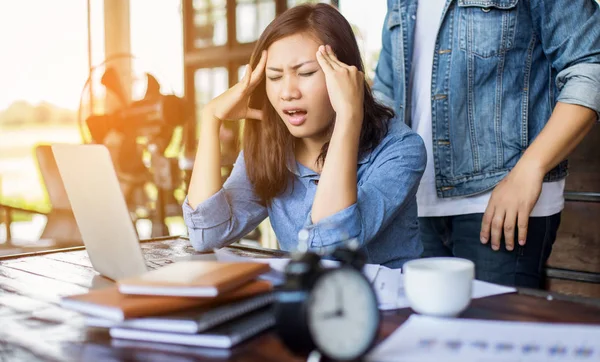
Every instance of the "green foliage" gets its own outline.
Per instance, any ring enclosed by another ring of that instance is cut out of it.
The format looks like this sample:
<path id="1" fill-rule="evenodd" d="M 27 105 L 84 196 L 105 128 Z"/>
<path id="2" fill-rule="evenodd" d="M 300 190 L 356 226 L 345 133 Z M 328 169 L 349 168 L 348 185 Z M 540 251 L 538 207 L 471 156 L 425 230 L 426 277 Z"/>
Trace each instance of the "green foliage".
<path id="1" fill-rule="evenodd" d="M 43 199 L 37 200 L 33 200 L 22 198 L 18 198 L 10 197 L 12 198 L 0 199 L 0 204 L 28 210 L 33 210 L 41 212 L 50 212 L 50 206 L 48 200 Z M 12 212 L 12 222 L 27 221 L 31 221 L 33 214 L 21 212 Z"/>

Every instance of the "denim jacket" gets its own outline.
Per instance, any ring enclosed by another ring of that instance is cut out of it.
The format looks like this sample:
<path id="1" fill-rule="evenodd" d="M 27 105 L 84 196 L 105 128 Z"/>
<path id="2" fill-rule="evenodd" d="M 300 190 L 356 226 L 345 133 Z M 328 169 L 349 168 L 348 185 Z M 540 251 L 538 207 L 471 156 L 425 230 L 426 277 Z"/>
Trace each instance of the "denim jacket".
<path id="1" fill-rule="evenodd" d="M 447 0 L 437 37 L 433 61 L 431 90 L 433 153 L 438 197 L 451 197 L 473 195 L 493 188 L 515 165 L 525 150 L 546 124 L 557 102 L 581 105 L 600 112 L 600 10 L 595 0 Z M 383 29 L 382 48 L 373 87 L 375 96 L 382 102 L 395 109 L 401 120 L 410 125 L 410 95 L 408 82 L 411 66 L 417 7 L 417 0 L 388 0 L 388 12 Z M 567 165 L 565 160 L 545 176 L 545 181 L 554 181 L 566 177 Z"/>
<path id="2" fill-rule="evenodd" d="M 220 191 L 193 209 L 185 199 L 183 206 L 183 213 L 192 245 L 199 251 L 207 251 L 224 246 L 242 237 L 255 228 L 268 216 L 281 248 L 290 252 L 298 248 L 298 233 L 303 228 L 309 231 L 308 246 L 313 250 L 330 247 L 355 237 L 367 257 L 367 262 L 398 268 L 406 261 L 420 257 L 423 249 L 420 239 L 417 217 L 416 191 L 426 164 L 426 154 L 422 139 L 407 126 L 398 122 L 401 126 L 390 132 L 373 151 L 360 158 L 358 164 L 358 190 L 356 203 L 314 224 L 310 214 L 320 175 L 295 161 L 289 165 L 291 181 L 288 189 L 273 199 L 270 205 L 265 205 L 255 193 L 247 176 L 243 153 L 239 155 L 231 174 Z"/>

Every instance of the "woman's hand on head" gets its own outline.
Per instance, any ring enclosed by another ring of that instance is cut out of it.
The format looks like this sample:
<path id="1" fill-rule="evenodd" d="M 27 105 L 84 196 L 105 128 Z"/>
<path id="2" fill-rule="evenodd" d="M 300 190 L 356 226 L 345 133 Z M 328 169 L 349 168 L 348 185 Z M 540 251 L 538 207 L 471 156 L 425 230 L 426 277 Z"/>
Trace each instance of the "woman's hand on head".
<path id="1" fill-rule="evenodd" d="M 252 92 L 260 82 L 264 76 L 267 57 L 267 52 L 263 51 L 260 59 L 255 69 L 252 70 L 250 64 L 246 65 L 245 74 L 243 78 L 236 84 L 223 93 L 212 100 L 206 105 L 203 111 L 207 116 L 222 121 L 228 120 L 233 121 L 244 119 L 248 119 L 264 120 L 262 110 L 254 109 L 249 107 L 249 99 Z"/>
<path id="2" fill-rule="evenodd" d="M 317 51 L 317 60 L 324 73 L 328 92 L 331 104 L 336 114 L 336 122 L 353 122 L 360 128 L 363 119 L 364 95 L 364 73 L 354 66 L 347 65 L 338 60 L 332 49 L 329 45 L 323 46 L 322 44 Z"/>

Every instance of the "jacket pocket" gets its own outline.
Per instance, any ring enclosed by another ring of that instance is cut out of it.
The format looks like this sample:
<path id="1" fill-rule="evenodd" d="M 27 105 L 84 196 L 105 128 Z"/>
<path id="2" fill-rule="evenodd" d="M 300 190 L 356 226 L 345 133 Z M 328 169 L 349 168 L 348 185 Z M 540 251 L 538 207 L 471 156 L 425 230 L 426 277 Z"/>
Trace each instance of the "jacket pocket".
<path id="1" fill-rule="evenodd" d="M 504 53 L 513 48 L 517 22 L 517 5 L 519 0 L 459 0 L 458 4 L 460 24 L 460 48 L 470 54 L 474 54 L 484 58 L 496 56 Z"/>

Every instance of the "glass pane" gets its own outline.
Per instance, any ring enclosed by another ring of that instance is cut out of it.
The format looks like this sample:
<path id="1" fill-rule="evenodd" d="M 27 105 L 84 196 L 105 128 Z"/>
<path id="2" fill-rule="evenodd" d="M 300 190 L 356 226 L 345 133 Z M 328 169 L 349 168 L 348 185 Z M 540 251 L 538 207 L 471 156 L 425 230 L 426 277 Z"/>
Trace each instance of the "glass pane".
<path id="1" fill-rule="evenodd" d="M 223 45 L 227 43 L 227 31 L 226 4 L 225 0 L 194 0 L 193 4 L 194 10 L 194 27 L 193 32 L 194 42 L 194 46 L 198 48 Z"/>
<path id="2" fill-rule="evenodd" d="M 194 9 L 201 10 L 205 10 L 212 7 L 225 7 L 226 5 L 226 0 L 193 0 L 193 5 Z"/>
<path id="3" fill-rule="evenodd" d="M 257 17 L 258 17 L 256 5 L 254 4 L 238 4 L 236 7 L 236 38 L 239 43 L 247 43 L 257 39 L 256 26 L 257 28 Z"/>
<path id="4" fill-rule="evenodd" d="M 196 119 L 198 122 L 203 107 L 211 100 L 225 91 L 228 87 L 228 73 L 226 67 L 219 67 L 215 68 L 211 68 L 199 69 L 195 71 L 194 79 L 195 91 Z M 200 127 L 197 127 L 198 131 L 200 131 Z"/>
<path id="5" fill-rule="evenodd" d="M 275 3 L 271 0 L 256 0 L 252 1 L 244 0 L 239 0 L 236 9 L 236 38 L 239 43 L 247 43 L 255 41 L 266 27 L 275 17 Z"/>
<path id="6" fill-rule="evenodd" d="M 148 1 L 144 0 L 130 0 L 130 32 L 131 52 L 136 56 L 132 63 L 134 74 L 144 75 L 143 72 L 147 72 L 153 75 L 160 83 L 163 94 L 172 94 L 183 95 L 183 29 L 181 13 L 181 0 Z M 134 88 L 138 83 L 145 83 L 145 76 L 142 82 L 133 83 Z M 157 26 L 156 21 L 159 17 L 161 26 Z"/>
<path id="7" fill-rule="evenodd" d="M 238 68 L 238 82 L 242 79 L 245 74 L 245 71 L 246 65 L 243 65 Z"/>
<path id="8" fill-rule="evenodd" d="M 340 11 L 353 27 L 361 53 L 366 72 L 367 79 L 373 80 L 374 74 L 374 70 L 377 64 L 381 47 L 381 30 L 383 26 L 387 10 L 386 2 L 359 2 L 352 0 L 339 0 L 339 7 Z"/>
<path id="9" fill-rule="evenodd" d="M 297 5 L 308 3 L 325 3 L 332 4 L 332 1 L 328 0 L 287 0 L 287 7 L 290 8 Z"/>
<path id="10" fill-rule="evenodd" d="M 276 7 L 274 1 L 270 1 L 266 2 L 259 3 L 259 14 L 257 34 L 257 39 L 264 30 L 275 17 L 276 15 Z"/>

